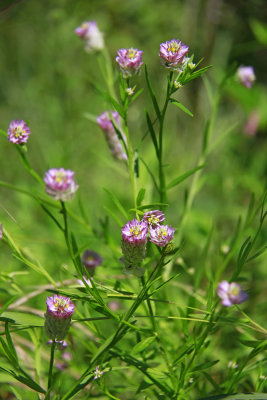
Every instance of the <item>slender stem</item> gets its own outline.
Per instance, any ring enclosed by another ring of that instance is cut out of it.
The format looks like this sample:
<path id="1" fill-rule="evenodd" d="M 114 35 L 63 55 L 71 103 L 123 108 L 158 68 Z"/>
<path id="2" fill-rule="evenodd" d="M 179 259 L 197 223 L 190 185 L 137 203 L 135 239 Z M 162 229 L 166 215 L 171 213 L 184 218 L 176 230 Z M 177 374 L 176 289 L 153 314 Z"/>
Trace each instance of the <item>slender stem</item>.
<path id="1" fill-rule="evenodd" d="M 240 313 L 246 318 L 250 321 L 250 323 L 259 329 L 262 333 L 267 334 L 267 330 L 260 325 L 249 317 L 245 312 L 241 310 L 241 309 L 236 303 L 235 306 Z"/>
<path id="2" fill-rule="evenodd" d="M 53 375 L 52 377 L 54 358 L 55 348 L 56 344 L 54 339 L 52 342 L 51 348 L 50 359 L 49 369 L 48 378 L 48 386 L 47 390 L 48 398 L 46 395 L 46 399 L 49 400 L 50 398 L 50 394 L 52 387 L 53 380 L 52 382 Z"/>
<path id="3" fill-rule="evenodd" d="M 171 72 L 168 78 L 168 82 L 165 102 L 163 108 L 161 112 L 159 131 L 159 175 L 160 197 L 160 202 L 162 203 L 166 203 L 167 201 L 167 194 L 166 187 L 164 170 L 163 165 L 163 134 L 164 122 L 168 104 L 169 102 L 170 92 L 171 86 L 170 88 L 170 83 L 172 79 L 173 73 Z"/>

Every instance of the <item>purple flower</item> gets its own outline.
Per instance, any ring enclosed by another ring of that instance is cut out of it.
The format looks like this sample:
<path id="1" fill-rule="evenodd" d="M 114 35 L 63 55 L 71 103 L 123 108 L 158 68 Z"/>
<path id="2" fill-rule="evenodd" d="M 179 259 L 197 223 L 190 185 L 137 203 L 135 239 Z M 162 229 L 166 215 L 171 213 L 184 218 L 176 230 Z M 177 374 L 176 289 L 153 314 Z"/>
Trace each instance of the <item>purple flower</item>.
<path id="1" fill-rule="evenodd" d="M 161 247 L 165 247 L 172 240 L 174 235 L 175 229 L 170 226 L 166 225 L 167 226 L 160 225 L 155 228 L 150 228 L 150 241 Z"/>
<path id="2" fill-rule="evenodd" d="M 46 301 L 47 307 L 47 312 L 58 319 L 62 319 L 69 318 L 71 317 L 75 310 L 75 306 L 73 302 L 70 299 L 70 298 L 59 295 L 53 295 L 55 296 L 48 297 Z"/>
<path id="3" fill-rule="evenodd" d="M 103 131 L 105 135 L 108 145 L 112 154 L 114 158 L 123 161 L 127 161 L 128 159 L 126 154 L 124 150 L 112 123 L 111 117 L 107 111 L 106 111 L 97 117 L 97 122 L 99 126 Z M 120 131 L 123 138 L 126 144 L 126 137 L 121 130 L 119 118 L 119 114 L 117 112 L 111 111 L 112 118 Z"/>
<path id="4" fill-rule="evenodd" d="M 160 45 L 160 49 L 159 56 L 161 57 L 161 61 L 164 66 L 173 70 L 175 70 L 179 68 L 179 67 L 183 62 L 185 56 L 189 49 L 189 47 L 177 39 L 173 39 L 173 40 L 165 42 Z"/>
<path id="5" fill-rule="evenodd" d="M 102 263 L 103 260 L 101 256 L 97 253 L 91 250 L 86 250 L 83 254 L 82 258 L 82 262 L 85 266 L 87 268 L 94 268 Z"/>
<path id="6" fill-rule="evenodd" d="M 94 376 L 95 374 L 94 378 L 95 380 L 100 378 L 101 376 L 104 372 L 105 371 L 100 371 L 98 366 L 96 366 L 96 368 L 94 372 Z"/>
<path id="7" fill-rule="evenodd" d="M 74 172 L 70 170 L 52 168 L 46 172 L 45 176 L 44 181 L 46 185 L 46 192 L 52 197 L 56 200 L 67 201 L 71 199 L 78 188 L 78 184 L 74 180 Z"/>
<path id="8" fill-rule="evenodd" d="M 245 292 L 241 290 L 241 286 L 239 284 L 235 283 L 234 282 L 230 283 L 226 281 L 222 281 L 218 286 L 217 290 L 217 294 L 222 300 L 222 305 L 227 307 L 232 305 L 235 304 L 239 304 L 247 300 L 248 296 L 249 295 Z"/>
<path id="9" fill-rule="evenodd" d="M 19 144 L 23 143 L 26 143 L 30 134 L 31 133 L 29 128 L 26 123 L 22 120 L 13 120 L 10 124 L 8 130 L 8 140 L 13 143 Z"/>
<path id="10" fill-rule="evenodd" d="M 125 272 L 133 272 L 134 274 L 139 276 L 143 274 L 144 272 L 143 268 L 140 267 L 145 257 L 146 251 L 146 247 L 148 230 L 147 223 L 143 220 L 139 222 L 135 219 L 131 220 L 122 229 L 122 250 L 123 256 L 122 261 L 125 266 Z"/>
<path id="11" fill-rule="evenodd" d="M 69 328 L 71 324 L 71 318 L 76 308 L 70 298 L 59 295 L 53 295 L 55 296 L 48 297 L 46 301 L 47 307 L 47 311 L 45 314 L 45 327 L 46 333 L 49 338 L 58 342 L 62 341 L 68 332 Z"/>
<path id="12" fill-rule="evenodd" d="M 129 48 L 131 49 L 119 49 L 117 52 L 118 56 L 116 57 L 116 61 L 118 64 L 124 78 L 129 78 L 133 76 L 139 72 L 141 67 L 143 64 L 142 57 L 143 51 L 141 51 L 137 49 Z"/>
<path id="13" fill-rule="evenodd" d="M 162 212 L 158 210 L 153 210 L 155 211 L 150 211 L 145 213 L 143 219 L 145 221 L 146 221 L 149 227 L 153 227 L 154 228 L 159 225 L 165 220 L 165 216 Z"/>
<path id="14" fill-rule="evenodd" d="M 85 22 L 79 27 L 75 29 L 75 33 L 84 40 L 85 45 L 85 49 L 87 52 L 91 52 L 100 50 L 104 48 L 104 45 L 103 34 L 99 29 L 97 25 L 96 21 L 88 21 L 86 22 Z"/>
<path id="15" fill-rule="evenodd" d="M 237 78 L 238 80 L 241 84 L 249 89 L 251 88 L 256 79 L 253 67 L 251 66 L 240 66 L 237 71 Z"/>

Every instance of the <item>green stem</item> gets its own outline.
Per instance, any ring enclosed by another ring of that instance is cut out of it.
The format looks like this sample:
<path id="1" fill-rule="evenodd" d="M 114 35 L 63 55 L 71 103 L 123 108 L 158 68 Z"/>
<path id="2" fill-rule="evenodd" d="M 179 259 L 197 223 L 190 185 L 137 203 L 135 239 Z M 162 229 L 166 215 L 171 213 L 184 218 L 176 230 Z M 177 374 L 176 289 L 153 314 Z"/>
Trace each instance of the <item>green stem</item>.
<path id="1" fill-rule="evenodd" d="M 56 344 L 54 339 L 52 342 L 51 348 L 50 359 L 49 369 L 48 378 L 48 383 L 47 394 L 45 398 L 45 399 L 49 400 L 50 398 L 50 394 L 52 387 L 53 379 L 53 370 L 54 358 L 55 348 Z"/>
<path id="2" fill-rule="evenodd" d="M 169 103 L 170 91 L 171 87 L 170 83 L 172 80 L 173 72 L 171 72 L 168 78 L 168 82 L 165 102 L 163 108 L 161 112 L 159 131 L 159 176 L 160 198 L 160 202 L 162 203 L 166 203 L 167 201 L 167 195 L 165 177 L 163 163 L 163 134 L 164 122 L 168 104 Z"/>

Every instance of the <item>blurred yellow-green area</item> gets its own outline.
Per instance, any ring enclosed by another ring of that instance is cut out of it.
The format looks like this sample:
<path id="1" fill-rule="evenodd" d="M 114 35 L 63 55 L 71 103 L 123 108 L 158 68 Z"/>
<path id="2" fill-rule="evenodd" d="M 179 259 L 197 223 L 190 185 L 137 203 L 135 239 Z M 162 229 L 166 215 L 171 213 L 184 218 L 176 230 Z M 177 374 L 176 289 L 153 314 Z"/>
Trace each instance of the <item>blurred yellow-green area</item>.
<path id="1" fill-rule="evenodd" d="M 161 107 L 164 100 L 168 71 L 159 63 L 159 44 L 177 37 L 189 46 L 195 62 L 202 60 L 200 67 L 212 65 L 208 73 L 181 89 L 175 96 L 194 114 L 193 118 L 170 104 L 167 113 L 164 134 L 164 157 L 166 176 L 168 182 L 198 165 L 206 123 L 211 117 L 212 109 L 219 86 L 225 74 L 241 65 L 253 65 L 257 80 L 250 90 L 240 85 L 233 74 L 223 88 L 218 112 L 212 132 L 211 149 L 200 177 L 198 191 L 184 228 L 181 256 L 174 268 L 183 268 L 182 283 L 192 285 L 209 235 L 213 232 L 203 280 L 203 290 L 207 290 L 207 276 L 212 276 L 223 262 L 222 246 L 230 246 L 240 216 L 243 222 L 253 193 L 258 205 L 262 198 L 266 184 L 267 74 L 267 9 L 265 0 L 56 0 L 0 0 L 0 129 L 6 132 L 12 119 L 22 119 L 30 124 L 31 133 L 27 146 L 27 155 L 31 164 L 42 178 L 49 168 L 63 168 L 75 171 L 75 178 L 79 185 L 79 191 L 69 206 L 82 220 L 86 220 L 92 231 L 73 219 L 70 223 L 81 247 L 90 248 L 104 255 L 104 264 L 99 269 L 99 276 L 110 277 L 121 272 L 120 262 L 121 227 L 109 216 L 109 241 L 99 240 L 108 209 L 112 209 L 123 225 L 128 221 L 118 213 L 104 188 L 113 192 L 127 210 L 134 208 L 127 168 L 112 158 L 103 134 L 98 126 L 86 117 L 86 113 L 97 116 L 111 107 L 95 89 L 93 83 L 106 90 L 99 66 L 100 54 L 86 54 L 82 40 L 73 32 L 83 21 L 96 20 L 105 37 L 105 44 L 113 63 L 115 78 L 119 80 L 115 59 L 117 49 L 134 47 L 143 50 L 143 58 L 150 74 L 152 84 Z M 0 185 L 0 222 L 15 241 L 31 259 L 38 260 L 58 281 L 74 275 L 60 231 L 31 197 Z M 144 108 L 153 114 L 153 107 L 148 93 L 143 69 L 141 75 L 133 79 L 137 89 L 146 88 L 129 109 L 129 128 L 134 148 L 157 175 L 157 165 L 153 147 L 147 129 Z M 44 190 L 24 169 L 14 145 L 1 135 L 0 180 L 35 194 L 45 195 Z M 266 276 L 266 256 L 262 255 L 244 267 L 242 278 L 250 296 L 249 311 L 259 323 L 264 323 L 266 312 L 264 301 L 264 280 Z M 10 250 L 1 245 L 1 272 L 24 272 L 13 283 L 9 280 L 0 282 L 3 298 L 0 305 L 7 299 L 6 282 L 16 291 L 24 287 L 26 292 L 40 284 L 47 284 L 46 280 L 11 257 Z M 167 214 L 167 222 L 178 230 L 184 210 L 184 201 L 193 178 L 189 179 L 169 191 Z M 138 189 L 146 188 L 145 204 L 158 202 L 149 174 L 143 164 L 139 163 Z M 239 248 L 248 236 L 255 234 L 259 223 L 260 208 L 253 222 L 239 239 Z M 264 226 L 257 240 L 256 248 L 261 249 L 267 236 Z M 236 265 L 234 260 L 221 279 L 229 278 Z M 172 291 L 182 306 L 184 302 L 183 293 Z M 45 297 L 43 293 L 34 305 L 41 309 Z M 118 94 L 118 80 L 115 87 Z"/>

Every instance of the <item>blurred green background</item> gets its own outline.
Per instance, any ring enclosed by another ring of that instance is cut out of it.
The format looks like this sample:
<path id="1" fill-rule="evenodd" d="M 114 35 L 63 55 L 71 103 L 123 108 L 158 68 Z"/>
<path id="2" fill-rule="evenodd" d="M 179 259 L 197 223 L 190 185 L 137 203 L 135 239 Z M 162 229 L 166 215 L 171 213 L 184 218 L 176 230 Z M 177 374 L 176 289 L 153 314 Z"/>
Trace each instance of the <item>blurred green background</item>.
<path id="1" fill-rule="evenodd" d="M 72 225 L 81 246 L 88 242 L 88 247 L 105 254 L 104 264 L 99 271 L 99 276 L 111 276 L 122 271 L 115 254 L 120 252 L 120 228 L 114 221 L 110 220 L 110 248 L 101 237 L 101 227 L 106 215 L 105 207 L 113 207 L 104 187 L 114 192 L 127 210 L 132 207 L 131 191 L 126 169 L 112 159 L 103 134 L 98 127 L 83 116 L 87 112 L 97 116 L 109 107 L 89 82 L 94 81 L 104 88 L 99 69 L 96 55 L 85 53 L 81 39 L 74 34 L 74 29 L 84 21 L 95 20 L 105 35 L 105 42 L 116 69 L 115 60 L 117 50 L 121 47 L 142 49 L 160 105 L 164 101 L 167 71 L 159 64 L 159 44 L 177 37 L 190 46 L 190 54 L 194 53 L 196 62 L 203 58 L 201 66 L 214 65 L 205 78 L 192 82 L 178 93 L 177 98 L 193 112 L 194 119 L 170 105 L 167 113 L 165 133 L 165 146 L 166 174 L 169 181 L 196 166 L 202 146 L 202 132 L 213 108 L 207 93 L 214 93 L 227 70 L 234 65 L 253 65 L 257 80 L 252 90 L 245 89 L 232 77 L 224 89 L 213 133 L 212 142 L 221 137 L 232 127 L 209 156 L 200 181 L 201 186 L 185 229 L 182 256 L 185 262 L 183 282 L 192 283 L 200 256 L 212 226 L 214 230 L 208 266 L 213 271 L 222 260 L 221 246 L 230 242 L 239 216 L 245 217 L 252 192 L 258 202 L 263 194 L 266 183 L 267 71 L 267 9 L 265 0 L 230 1 L 214 0 L 79 0 L 38 0 L 5 1 L 0 0 L 0 128 L 6 131 L 12 119 L 28 120 L 32 132 L 28 144 L 28 156 L 32 165 L 42 177 L 48 168 L 61 167 L 72 169 L 79 184 L 79 193 L 69 206 L 80 215 L 79 201 L 81 201 L 89 224 L 98 232 L 98 236 L 72 221 Z M 0 187 L 0 222 L 30 257 L 36 258 L 58 279 L 63 278 L 70 262 L 60 233 L 34 201 L 25 195 Z M 24 170 L 13 146 L 1 135 L 0 180 L 37 193 L 42 193 L 42 189 Z M 134 145 L 152 169 L 156 171 L 156 162 L 149 137 L 141 141 L 147 129 L 143 109 L 153 110 L 145 89 L 131 109 L 129 115 L 130 131 Z M 263 255 L 247 268 L 243 275 L 251 292 L 250 311 L 257 313 L 260 322 L 264 321 L 264 279 L 266 275 Z M 170 191 L 167 221 L 178 229 L 183 211 L 184 196 L 192 178 Z M 1 271 L 26 270 L 17 260 L 11 258 L 9 249 L 1 245 Z M 139 188 L 147 187 L 146 203 L 159 200 L 153 197 L 152 185 L 144 167 L 140 164 Z M 47 283 L 32 271 L 31 275 L 19 276 L 18 283 L 27 291 L 38 283 Z M 144 71 L 136 80 L 137 88 L 145 87 Z M 245 126 L 253 117 L 256 121 L 253 132 Z M 9 295 L 2 280 L 3 299 Z M 264 239 L 264 231 L 259 238 L 259 248 Z M 176 293 L 177 298 L 183 303 L 183 294 Z M 37 303 L 41 309 L 45 295 Z M 245 234 L 240 240 L 240 245 L 246 239 Z M 250 226 L 246 235 L 253 233 Z M 254 225 L 254 231 L 258 223 L 256 218 Z"/>

